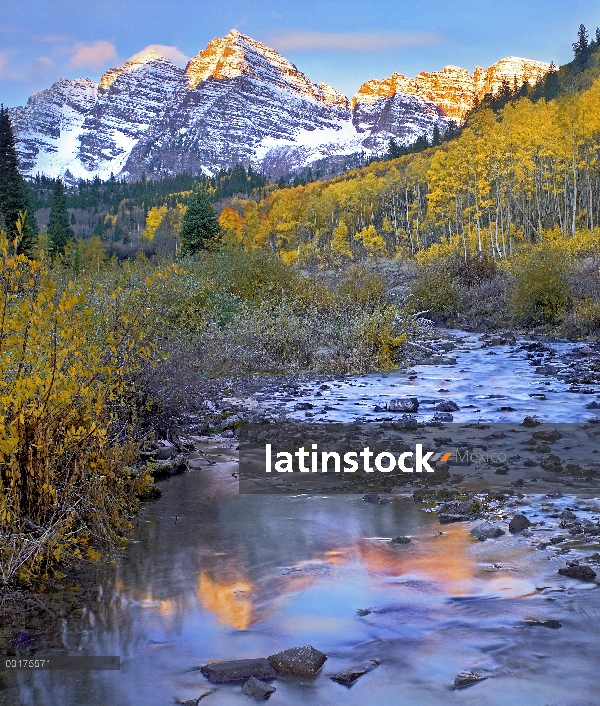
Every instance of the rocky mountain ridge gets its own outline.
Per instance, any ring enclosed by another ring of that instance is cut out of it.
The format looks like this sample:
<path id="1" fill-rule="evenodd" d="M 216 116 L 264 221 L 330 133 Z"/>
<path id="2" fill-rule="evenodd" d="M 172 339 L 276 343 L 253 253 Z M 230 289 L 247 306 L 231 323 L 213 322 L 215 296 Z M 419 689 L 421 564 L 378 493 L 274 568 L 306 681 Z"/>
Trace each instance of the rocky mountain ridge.
<path id="1" fill-rule="evenodd" d="M 225 37 L 214 39 L 182 70 L 153 49 L 136 55 L 120 66 L 108 70 L 97 84 L 89 79 L 61 80 L 30 98 L 26 106 L 11 110 L 23 174 L 34 176 L 38 173 L 72 179 L 116 176 L 128 179 L 158 178 L 183 172 L 208 173 L 239 163 L 250 164 L 275 178 L 323 159 L 358 153 L 377 154 L 384 152 L 391 137 L 406 146 L 424 134 L 430 138 L 436 125 L 444 133 L 451 121 L 460 122 L 483 93 L 496 92 L 506 80 L 511 84 L 534 83 L 548 71 L 550 64 L 510 57 L 471 75 L 465 69 L 449 66 L 439 72 L 421 73 L 412 80 L 396 73 L 390 78 L 365 82 L 351 101 L 327 84 L 315 84 L 284 57 L 262 44 L 232 29 Z"/>

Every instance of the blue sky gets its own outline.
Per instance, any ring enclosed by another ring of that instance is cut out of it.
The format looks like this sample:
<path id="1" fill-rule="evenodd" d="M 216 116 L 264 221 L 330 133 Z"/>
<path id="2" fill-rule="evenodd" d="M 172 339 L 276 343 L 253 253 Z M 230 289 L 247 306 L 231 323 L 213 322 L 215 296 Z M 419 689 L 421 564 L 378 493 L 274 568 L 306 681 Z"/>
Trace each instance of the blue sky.
<path id="1" fill-rule="evenodd" d="M 406 0 L 141 0 L 4 0 L 0 18 L 0 101 L 9 106 L 23 104 L 32 93 L 49 86 L 58 78 L 85 76 L 97 80 L 106 69 L 117 64 L 149 45 L 163 45 L 165 54 L 180 64 L 203 49 L 212 38 L 225 35 L 232 27 L 275 48 L 317 83 L 325 81 L 351 97 L 365 80 L 389 76 L 396 71 L 412 77 L 420 71 L 438 70 L 451 63 L 472 70 L 477 64 L 486 67 L 509 54 L 563 64 L 572 58 L 571 46 L 580 23 L 587 25 L 591 35 L 600 22 L 600 3 L 596 0 Z"/>

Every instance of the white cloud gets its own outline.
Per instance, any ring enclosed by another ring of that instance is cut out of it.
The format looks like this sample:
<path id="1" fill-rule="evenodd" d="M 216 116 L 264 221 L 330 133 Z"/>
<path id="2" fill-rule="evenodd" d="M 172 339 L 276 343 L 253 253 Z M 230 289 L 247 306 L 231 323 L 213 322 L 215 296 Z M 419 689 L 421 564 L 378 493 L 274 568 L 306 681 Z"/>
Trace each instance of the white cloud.
<path id="1" fill-rule="evenodd" d="M 88 68 L 94 70 L 99 70 L 118 58 L 118 54 L 115 45 L 105 40 L 100 40 L 88 46 L 82 42 L 75 43 L 71 57 L 70 64 L 72 68 Z"/>
<path id="2" fill-rule="evenodd" d="M 266 42 L 271 46 L 280 51 L 342 51 L 375 52 L 389 49 L 431 45 L 439 43 L 442 39 L 437 35 L 432 33 L 416 32 L 409 33 L 401 32 L 378 32 L 374 31 L 342 33 L 287 31 L 270 37 Z"/>
<path id="3" fill-rule="evenodd" d="M 151 44 L 144 48 L 139 54 L 143 54 L 149 51 L 154 50 L 175 64 L 182 67 L 186 65 L 188 61 L 188 57 L 175 46 L 170 46 L 159 44 Z"/>

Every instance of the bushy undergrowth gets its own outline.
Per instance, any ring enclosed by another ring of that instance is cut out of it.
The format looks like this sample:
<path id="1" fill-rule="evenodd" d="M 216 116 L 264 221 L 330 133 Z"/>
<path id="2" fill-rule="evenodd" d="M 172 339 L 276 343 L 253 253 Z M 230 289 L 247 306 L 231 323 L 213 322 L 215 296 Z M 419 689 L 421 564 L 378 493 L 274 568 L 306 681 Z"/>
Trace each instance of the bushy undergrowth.
<path id="1" fill-rule="evenodd" d="M 189 386 L 205 377 L 310 371 L 359 372 L 391 368 L 407 334 L 396 309 L 387 302 L 385 282 L 375 274 L 353 269 L 335 283 L 307 278 L 269 253 L 225 250 L 176 263 L 151 263 L 143 256 L 123 263 L 80 260 L 76 270 L 60 261 L 34 260 L 12 254 L 13 246 L 0 236 L 0 578 L 3 583 L 36 580 L 75 558 L 95 557 L 97 552 L 127 533 L 140 496 L 147 492 L 152 477 L 135 462 L 146 423 L 164 405 L 189 406 Z"/>
<path id="2" fill-rule="evenodd" d="M 600 239 L 600 228 L 593 231 L 578 231 L 574 237 L 565 239 L 553 230 L 545 232 L 543 240 L 528 244 L 523 243 L 510 257 L 494 259 L 484 255 L 471 254 L 466 258 L 449 248 L 438 248 L 421 258 L 411 289 L 413 307 L 428 310 L 434 318 L 459 326 L 471 324 L 482 328 L 515 326 L 526 329 L 542 327 L 546 330 L 573 336 L 600 335 L 600 272 L 596 256 Z"/>

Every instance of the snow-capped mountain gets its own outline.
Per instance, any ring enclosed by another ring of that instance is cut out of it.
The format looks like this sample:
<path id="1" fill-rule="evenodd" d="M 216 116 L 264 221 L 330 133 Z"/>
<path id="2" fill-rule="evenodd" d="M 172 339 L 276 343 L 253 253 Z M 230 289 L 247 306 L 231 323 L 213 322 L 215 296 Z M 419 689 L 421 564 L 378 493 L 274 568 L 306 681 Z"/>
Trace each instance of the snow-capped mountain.
<path id="1" fill-rule="evenodd" d="M 444 132 L 451 119 L 459 122 L 482 94 L 497 91 L 505 78 L 511 84 L 533 83 L 550 69 L 548 64 L 510 57 L 485 70 L 477 68 L 473 77 L 466 70 L 453 67 L 408 79 L 398 73 L 382 81 L 366 82 L 351 101 L 326 83 L 317 85 L 277 52 L 233 29 L 227 36 L 213 41 L 182 70 L 153 50 L 136 55 L 121 66 L 108 70 L 97 84 L 88 79 L 62 80 L 31 97 L 26 106 L 11 110 L 23 173 L 32 176 L 38 173 L 71 179 L 115 176 L 136 179 L 141 177 L 156 178 L 183 172 L 209 172 L 241 162 L 255 166 L 275 178 L 323 158 L 364 152 L 382 153 L 393 136 L 400 144 L 409 144 L 425 133 L 430 138 L 436 125 Z"/>

